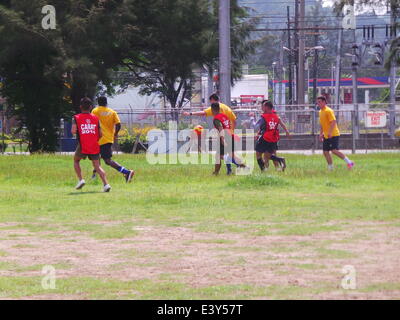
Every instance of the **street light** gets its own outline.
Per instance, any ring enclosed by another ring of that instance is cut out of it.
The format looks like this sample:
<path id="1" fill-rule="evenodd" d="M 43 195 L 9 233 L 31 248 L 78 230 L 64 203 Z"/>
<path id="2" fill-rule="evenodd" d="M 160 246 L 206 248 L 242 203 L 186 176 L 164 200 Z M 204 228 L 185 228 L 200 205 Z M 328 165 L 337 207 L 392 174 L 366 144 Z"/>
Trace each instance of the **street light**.
<path id="1" fill-rule="evenodd" d="M 274 84 L 275 76 L 275 67 L 277 64 L 277 63 L 275 60 L 272 64 L 272 102 L 275 103 L 275 96 L 274 98 L 275 92 L 275 82 Z"/>

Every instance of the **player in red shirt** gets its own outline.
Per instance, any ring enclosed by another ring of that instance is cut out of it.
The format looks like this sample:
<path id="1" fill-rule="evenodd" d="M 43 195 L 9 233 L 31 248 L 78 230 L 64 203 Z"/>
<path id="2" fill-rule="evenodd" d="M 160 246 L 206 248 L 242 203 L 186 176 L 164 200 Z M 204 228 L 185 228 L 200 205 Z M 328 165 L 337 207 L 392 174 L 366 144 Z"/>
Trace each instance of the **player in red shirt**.
<path id="1" fill-rule="evenodd" d="M 286 163 L 285 159 L 276 156 L 276 152 L 278 149 L 278 142 L 280 138 L 279 133 L 279 124 L 285 131 L 287 136 L 291 136 L 285 125 L 276 113 L 274 109 L 273 105 L 270 101 L 266 100 L 262 104 L 263 113 L 256 127 L 260 128 L 260 132 L 259 137 L 256 144 L 256 153 L 257 161 L 261 170 L 264 171 L 269 160 L 273 160 L 275 167 L 278 167 L 278 163 L 282 165 L 282 170 L 286 169 Z M 264 153 L 264 162 L 262 156 Z"/>
<path id="2" fill-rule="evenodd" d="M 214 175 L 218 175 L 221 167 L 221 160 L 224 159 L 227 167 L 227 173 L 228 175 L 232 174 L 231 162 L 237 166 L 241 168 L 246 168 L 246 165 L 243 164 L 241 159 L 237 158 L 234 153 L 234 141 L 240 138 L 234 134 L 232 130 L 229 118 L 224 114 L 220 112 L 220 108 L 219 103 L 213 103 L 211 106 L 212 113 L 214 117 L 213 122 L 215 128 L 219 131 L 220 137 L 220 146 L 219 153 L 217 149 L 215 169 L 213 173 Z M 225 151 L 225 145 L 228 148 Z"/>
<path id="3" fill-rule="evenodd" d="M 89 98 L 83 98 L 81 101 L 81 109 L 82 113 L 78 114 L 73 117 L 73 122 L 71 132 L 77 135 L 78 144 L 74 158 L 74 168 L 79 180 L 76 189 L 81 189 L 85 184 L 85 180 L 83 179 L 80 164 L 80 160 L 88 158 L 92 161 L 94 169 L 99 173 L 104 185 L 103 192 L 109 192 L 112 187 L 108 184 L 105 172 L 100 165 L 100 147 L 98 142 L 101 137 L 101 132 L 99 120 L 95 115 L 91 114 L 92 103 Z"/>

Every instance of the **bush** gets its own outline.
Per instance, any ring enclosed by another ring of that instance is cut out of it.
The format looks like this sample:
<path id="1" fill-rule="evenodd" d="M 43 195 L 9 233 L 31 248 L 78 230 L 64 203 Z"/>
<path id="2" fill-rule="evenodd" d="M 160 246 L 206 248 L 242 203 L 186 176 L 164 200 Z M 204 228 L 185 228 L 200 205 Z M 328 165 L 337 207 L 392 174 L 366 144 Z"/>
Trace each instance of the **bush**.
<path id="1" fill-rule="evenodd" d="M 6 135 L 0 135 L 0 152 L 4 152 L 7 148 L 9 143 L 11 142 L 11 140 L 10 136 Z"/>
<path id="2" fill-rule="evenodd" d="M 130 153 L 132 152 L 135 141 L 135 136 L 129 135 L 130 134 L 125 134 L 124 136 L 119 138 L 118 143 L 119 146 L 121 151 L 124 153 Z"/>

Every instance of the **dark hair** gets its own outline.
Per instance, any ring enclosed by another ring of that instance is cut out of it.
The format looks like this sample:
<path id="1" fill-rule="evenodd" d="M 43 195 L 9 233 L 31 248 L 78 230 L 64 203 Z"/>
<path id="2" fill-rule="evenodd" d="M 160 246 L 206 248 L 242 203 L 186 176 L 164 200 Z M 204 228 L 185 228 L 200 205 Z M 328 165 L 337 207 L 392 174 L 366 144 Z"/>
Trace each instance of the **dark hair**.
<path id="1" fill-rule="evenodd" d="M 90 98 L 86 97 L 85 97 L 81 99 L 80 103 L 82 110 L 87 111 L 91 109 L 92 105 L 92 100 Z"/>
<path id="2" fill-rule="evenodd" d="M 103 96 L 102 96 L 98 98 L 97 101 L 100 107 L 101 106 L 106 106 L 107 104 L 107 98 Z"/>
<path id="3" fill-rule="evenodd" d="M 319 96 L 318 95 L 317 100 L 321 100 L 325 102 L 327 101 L 325 96 L 321 96 L 323 95 Z"/>
<path id="4" fill-rule="evenodd" d="M 209 100 L 212 100 L 210 99 L 217 101 L 219 101 L 219 96 L 218 95 L 214 93 L 215 94 L 210 95 Z"/>
<path id="5" fill-rule="evenodd" d="M 217 113 L 221 112 L 220 111 L 220 107 L 219 103 L 213 103 L 211 106 L 212 110 Z"/>
<path id="6" fill-rule="evenodd" d="M 273 103 L 269 100 L 263 100 L 262 102 L 262 106 L 265 106 L 271 109 L 274 109 Z"/>

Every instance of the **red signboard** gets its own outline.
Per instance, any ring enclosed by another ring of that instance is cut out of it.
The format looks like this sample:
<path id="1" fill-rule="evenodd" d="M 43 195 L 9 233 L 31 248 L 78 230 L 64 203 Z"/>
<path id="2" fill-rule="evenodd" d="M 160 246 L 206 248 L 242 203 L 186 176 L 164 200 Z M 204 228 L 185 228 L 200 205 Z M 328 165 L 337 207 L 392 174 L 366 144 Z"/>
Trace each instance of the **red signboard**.
<path id="1" fill-rule="evenodd" d="M 257 100 L 264 100 L 264 95 L 240 95 L 241 103 L 250 103 L 257 102 Z"/>

